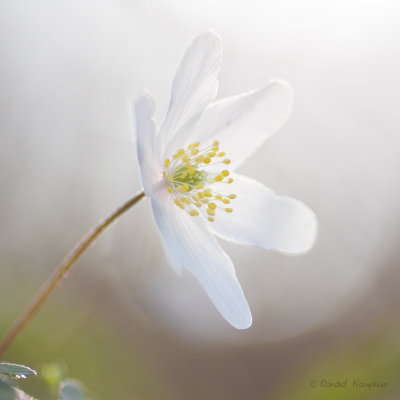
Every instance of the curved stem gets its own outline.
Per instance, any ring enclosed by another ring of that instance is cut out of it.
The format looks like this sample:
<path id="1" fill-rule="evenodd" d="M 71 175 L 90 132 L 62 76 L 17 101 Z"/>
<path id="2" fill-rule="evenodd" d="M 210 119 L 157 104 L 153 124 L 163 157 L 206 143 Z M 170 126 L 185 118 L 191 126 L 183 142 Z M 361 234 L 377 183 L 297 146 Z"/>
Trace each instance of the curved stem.
<path id="1" fill-rule="evenodd" d="M 106 228 L 119 217 L 143 198 L 145 193 L 141 192 L 116 209 L 113 213 L 101 222 L 86 235 L 77 245 L 59 266 L 44 284 L 35 297 L 4 337 L 0 343 L 0 359 L 16 337 L 37 312 L 62 279 L 66 275 L 73 265 L 85 251 Z"/>

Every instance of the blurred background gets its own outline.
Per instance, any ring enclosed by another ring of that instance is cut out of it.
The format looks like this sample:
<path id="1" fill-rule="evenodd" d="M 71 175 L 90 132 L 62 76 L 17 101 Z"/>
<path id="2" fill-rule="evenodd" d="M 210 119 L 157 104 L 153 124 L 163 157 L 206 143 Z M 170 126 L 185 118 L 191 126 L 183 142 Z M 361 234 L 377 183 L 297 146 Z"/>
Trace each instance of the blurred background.
<path id="1" fill-rule="evenodd" d="M 147 199 L 141 202 L 99 239 L 6 354 L 6 360 L 24 363 L 40 371 L 47 362 L 62 361 L 68 367 L 69 375 L 82 381 L 93 399 L 256 399 L 396 399 L 400 398 L 399 245 L 400 199 L 399 180 L 400 6 L 397 0 L 343 0 L 329 1 L 285 0 L 247 1 L 120 0 L 52 1 L 0 0 L 0 332 L 1 336 L 64 256 L 93 225 L 142 188 L 133 144 L 129 101 L 147 87 L 156 99 L 156 116 L 160 122 L 168 105 L 171 82 L 177 66 L 192 37 L 211 27 L 224 39 L 224 55 L 220 78 L 219 99 L 263 86 L 272 77 L 288 79 L 296 95 L 295 109 L 286 127 L 271 139 L 240 170 L 282 194 L 298 198 L 310 206 L 319 218 L 319 236 L 315 247 L 303 257 L 289 257 L 258 249 L 220 242 L 232 258 L 253 313 L 254 325 L 247 331 L 235 331 L 220 316 L 196 282 L 188 274 L 178 278 L 166 262 Z M 29 378 L 22 386 L 32 394 L 45 400 L 52 397 L 39 378 Z M 343 387 L 328 387 L 338 381 Z"/>

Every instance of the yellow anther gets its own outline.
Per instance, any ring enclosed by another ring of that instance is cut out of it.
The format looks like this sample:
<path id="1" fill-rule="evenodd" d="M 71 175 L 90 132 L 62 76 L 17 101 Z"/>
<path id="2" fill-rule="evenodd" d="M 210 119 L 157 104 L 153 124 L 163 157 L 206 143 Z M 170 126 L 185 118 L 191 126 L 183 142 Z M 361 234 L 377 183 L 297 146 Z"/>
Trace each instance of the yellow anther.
<path id="1" fill-rule="evenodd" d="M 215 203 L 210 202 L 208 205 L 208 208 L 212 210 L 215 210 L 217 207 Z"/>
<path id="2" fill-rule="evenodd" d="M 202 155 L 200 155 L 196 157 L 195 160 L 196 162 L 201 163 L 203 162 L 204 158 L 204 156 Z"/>
<path id="3" fill-rule="evenodd" d="M 185 183 L 181 185 L 180 185 L 178 189 L 183 192 L 188 192 L 189 190 L 189 186 Z"/>
<path id="4" fill-rule="evenodd" d="M 182 209 L 184 209 L 185 205 L 184 207 L 184 204 L 177 199 L 174 199 L 175 204 L 181 208 Z"/>
<path id="5" fill-rule="evenodd" d="M 221 202 L 225 205 L 230 204 L 230 200 L 236 198 L 236 194 L 222 195 L 213 193 L 211 184 L 218 182 L 232 183 L 233 179 L 229 177 L 230 173 L 227 169 L 223 169 L 215 176 L 207 170 L 208 164 L 212 163 L 214 157 L 222 157 L 219 161 L 227 165 L 231 162 L 225 155 L 225 152 L 219 152 L 219 141 L 215 140 L 212 145 L 205 148 L 200 148 L 200 142 L 191 143 L 187 147 L 178 149 L 173 156 L 164 160 L 164 168 L 162 175 L 166 182 L 166 188 L 167 192 L 173 194 L 173 199 L 176 205 L 182 209 L 186 210 L 190 216 L 205 215 L 210 222 L 214 221 L 214 217 L 220 206 L 224 211 L 229 213 L 234 210 L 231 208 L 223 208 Z"/>
<path id="6" fill-rule="evenodd" d="M 221 170 L 221 175 L 223 175 L 225 177 L 229 176 L 229 171 L 227 170 L 223 170 L 222 172 Z"/>

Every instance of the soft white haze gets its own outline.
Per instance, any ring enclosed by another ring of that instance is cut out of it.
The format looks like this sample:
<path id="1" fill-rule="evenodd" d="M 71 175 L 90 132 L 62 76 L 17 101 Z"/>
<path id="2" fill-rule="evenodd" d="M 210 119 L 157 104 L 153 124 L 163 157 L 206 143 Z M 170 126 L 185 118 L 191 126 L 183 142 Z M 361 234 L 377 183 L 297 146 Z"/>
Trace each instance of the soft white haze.
<path id="1" fill-rule="evenodd" d="M 25 273 L 30 278 L 40 269 L 40 276 L 59 260 L 85 231 L 140 188 L 138 167 L 131 140 L 131 116 L 127 100 L 147 87 L 157 101 L 156 115 L 160 121 L 168 104 L 171 81 L 182 54 L 194 35 L 211 27 L 223 38 L 225 48 L 220 78 L 219 97 L 234 95 L 262 86 L 272 77 L 282 77 L 291 83 L 296 96 L 296 105 L 288 124 L 265 145 L 240 171 L 257 179 L 281 194 L 301 199 L 314 210 L 319 220 L 319 238 L 313 250 L 305 256 L 289 257 L 256 249 L 223 244 L 231 256 L 253 312 L 254 326 L 247 332 L 235 332 L 222 320 L 196 282 L 189 276 L 177 277 L 167 265 L 147 202 L 132 211 L 98 243 L 91 256 L 97 262 L 85 271 L 90 275 L 100 271 L 115 283 L 115 295 L 143 310 L 143 318 L 154 324 L 162 320 L 166 327 L 185 337 L 239 340 L 275 340 L 296 335 L 326 323 L 356 303 L 374 284 L 382 262 L 395 241 L 400 216 L 398 175 L 399 171 L 400 11 L 397 1 L 201 1 L 68 1 L 0 1 L 0 213 L 1 253 L 20 269 L 29 260 Z"/>

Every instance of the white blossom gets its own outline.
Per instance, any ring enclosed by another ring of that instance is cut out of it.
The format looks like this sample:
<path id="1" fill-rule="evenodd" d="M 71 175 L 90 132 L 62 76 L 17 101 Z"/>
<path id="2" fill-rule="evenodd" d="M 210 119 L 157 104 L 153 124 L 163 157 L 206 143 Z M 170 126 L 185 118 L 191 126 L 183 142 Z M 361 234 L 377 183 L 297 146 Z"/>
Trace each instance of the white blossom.
<path id="1" fill-rule="evenodd" d="M 170 263 L 176 271 L 189 270 L 199 282 L 224 318 L 237 329 L 247 329 L 252 323 L 251 312 L 236 275 L 232 261 L 220 246 L 213 235 L 242 245 L 254 245 L 288 254 L 299 254 L 308 251 L 314 243 L 317 229 L 317 221 L 312 211 L 301 202 L 288 197 L 280 197 L 259 182 L 234 172 L 267 138 L 280 129 L 287 119 L 293 104 L 293 94 L 288 84 L 280 80 L 273 80 L 260 89 L 214 102 L 218 88 L 217 76 L 221 65 L 222 49 L 221 39 L 212 31 L 208 31 L 195 38 L 187 50 L 174 78 L 170 102 L 166 116 L 159 129 L 154 118 L 154 103 L 149 94 L 145 94 L 134 103 L 133 109 L 137 148 L 142 181 L 146 195 L 150 198 L 156 222 Z"/>

